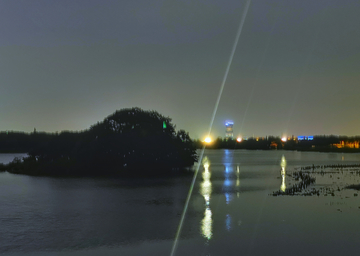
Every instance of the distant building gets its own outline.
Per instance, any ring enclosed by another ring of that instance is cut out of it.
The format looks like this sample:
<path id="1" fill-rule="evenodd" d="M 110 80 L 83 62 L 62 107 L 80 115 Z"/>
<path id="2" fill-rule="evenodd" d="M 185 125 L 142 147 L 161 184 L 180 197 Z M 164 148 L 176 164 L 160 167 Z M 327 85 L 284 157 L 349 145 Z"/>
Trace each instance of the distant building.
<path id="1" fill-rule="evenodd" d="M 234 125 L 233 121 L 227 121 L 225 124 L 226 131 L 225 136 L 226 139 L 233 139 L 233 123 Z"/>
<path id="2" fill-rule="evenodd" d="M 272 141 L 270 145 L 270 148 L 273 149 L 277 149 L 278 148 L 278 144 L 274 141 Z"/>
<path id="3" fill-rule="evenodd" d="M 309 140 L 310 141 L 311 139 L 311 142 L 314 138 L 314 136 L 299 136 L 297 137 L 298 141 Z"/>
<path id="4" fill-rule="evenodd" d="M 334 144 L 333 143 L 333 147 L 342 148 L 354 148 L 359 149 L 360 147 L 360 142 L 359 140 L 345 141 L 343 140 L 338 143 Z"/>

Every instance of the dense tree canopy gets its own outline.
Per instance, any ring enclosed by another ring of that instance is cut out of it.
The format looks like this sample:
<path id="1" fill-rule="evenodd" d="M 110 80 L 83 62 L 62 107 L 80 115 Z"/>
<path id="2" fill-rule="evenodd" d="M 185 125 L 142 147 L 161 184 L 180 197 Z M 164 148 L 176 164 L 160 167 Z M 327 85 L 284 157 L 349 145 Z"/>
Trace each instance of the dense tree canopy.
<path id="1" fill-rule="evenodd" d="M 145 111 L 139 108 L 132 108 L 117 111 L 83 132 L 63 132 L 44 143 L 40 143 L 29 152 L 29 158 L 25 159 L 18 172 L 31 172 L 32 174 L 53 175 L 130 175 L 167 173 L 171 170 L 184 168 L 192 166 L 197 159 L 194 145 L 188 134 L 183 130 L 176 131 L 174 126 L 171 122 L 171 118 L 162 115 L 155 111 Z"/>

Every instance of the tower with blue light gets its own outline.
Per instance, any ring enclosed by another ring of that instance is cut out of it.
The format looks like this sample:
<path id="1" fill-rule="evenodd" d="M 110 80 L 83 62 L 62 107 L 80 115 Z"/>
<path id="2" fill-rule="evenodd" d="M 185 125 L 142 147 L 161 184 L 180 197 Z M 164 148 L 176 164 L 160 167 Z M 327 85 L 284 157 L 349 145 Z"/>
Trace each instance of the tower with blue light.
<path id="1" fill-rule="evenodd" d="M 226 121 L 225 124 L 226 129 L 225 138 L 228 139 L 233 139 L 233 123 L 234 125 L 233 121 Z"/>

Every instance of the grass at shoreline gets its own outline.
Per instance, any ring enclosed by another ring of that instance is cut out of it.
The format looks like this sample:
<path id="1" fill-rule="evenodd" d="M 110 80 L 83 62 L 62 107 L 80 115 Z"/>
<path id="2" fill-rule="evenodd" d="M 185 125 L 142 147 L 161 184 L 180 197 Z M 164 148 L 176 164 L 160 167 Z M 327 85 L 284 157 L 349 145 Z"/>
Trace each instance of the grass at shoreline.
<path id="1" fill-rule="evenodd" d="M 360 184 L 355 184 L 347 186 L 344 188 L 349 189 L 360 190 Z"/>

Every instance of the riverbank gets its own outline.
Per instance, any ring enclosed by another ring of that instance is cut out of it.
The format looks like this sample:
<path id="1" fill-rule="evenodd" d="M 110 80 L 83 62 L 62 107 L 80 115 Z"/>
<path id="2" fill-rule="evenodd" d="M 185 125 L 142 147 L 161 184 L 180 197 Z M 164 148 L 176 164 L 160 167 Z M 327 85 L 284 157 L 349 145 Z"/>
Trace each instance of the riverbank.
<path id="1" fill-rule="evenodd" d="M 210 147 L 205 149 L 210 150 L 225 150 L 223 149 L 232 150 L 248 150 L 252 151 L 257 150 L 270 151 L 275 151 L 279 150 L 288 151 L 308 152 L 314 152 L 333 153 L 360 153 L 360 149 L 352 148 L 283 148 L 279 149 L 269 148 L 260 148 L 262 147 L 256 148 L 244 148 L 234 147 L 218 148 L 214 148 Z M 198 148 L 198 150 L 202 149 L 203 148 Z"/>
<path id="2" fill-rule="evenodd" d="M 340 164 L 318 165 L 314 165 L 296 167 L 294 171 L 287 172 L 285 178 L 285 171 L 282 178 L 284 186 L 279 191 L 275 191 L 270 195 L 277 196 L 318 196 L 341 196 L 341 192 L 345 190 L 360 190 L 360 164 Z M 285 187 L 286 179 L 289 184 L 294 183 L 291 187 L 287 188 Z M 354 193 L 353 196 L 357 197 L 359 193 Z"/>
<path id="3" fill-rule="evenodd" d="M 0 163 L 0 172 L 8 172 L 14 174 L 18 174 L 34 176 L 63 177 L 123 177 L 129 178 L 142 177 L 146 178 L 155 177 L 193 176 L 193 167 L 173 168 L 168 166 L 158 165 L 148 165 L 144 166 L 140 165 L 136 167 L 128 168 L 121 166 L 112 165 L 108 164 L 103 166 L 99 166 L 93 167 L 88 165 L 86 166 L 79 165 L 74 161 L 70 161 L 66 160 L 48 163 L 42 163 L 42 162 L 30 157 L 19 158 L 17 156 L 14 160 L 6 164 Z"/>
<path id="4" fill-rule="evenodd" d="M 316 152 L 333 153 L 360 153 L 360 149 L 354 148 L 307 148 L 305 149 L 299 148 L 295 150 L 302 152 L 302 151 L 309 152 Z"/>

